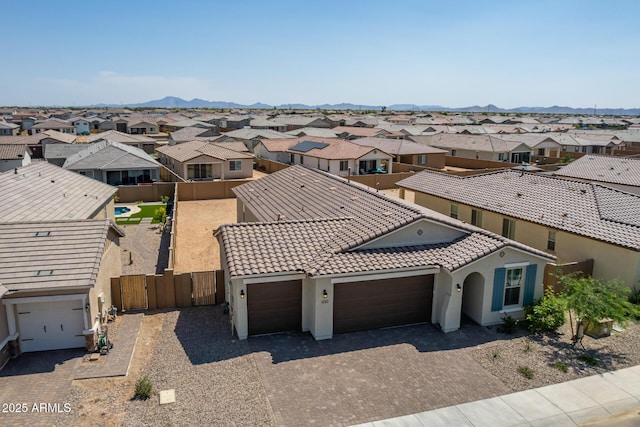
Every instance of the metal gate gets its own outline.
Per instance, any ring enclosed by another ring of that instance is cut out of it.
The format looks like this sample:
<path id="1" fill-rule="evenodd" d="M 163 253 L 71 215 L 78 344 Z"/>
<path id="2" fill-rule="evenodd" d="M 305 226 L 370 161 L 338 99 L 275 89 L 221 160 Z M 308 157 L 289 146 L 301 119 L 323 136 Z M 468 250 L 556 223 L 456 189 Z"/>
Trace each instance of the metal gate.
<path id="1" fill-rule="evenodd" d="M 123 311 L 132 310 L 146 310 L 148 306 L 146 287 L 146 277 L 143 273 L 142 275 L 135 275 L 121 276 L 120 281 L 121 286 L 122 304 Z"/>
<path id="2" fill-rule="evenodd" d="M 201 272 L 192 272 L 192 302 L 193 306 L 208 305 L 213 305 L 216 303 L 215 298 L 216 289 L 215 278 L 215 271 L 205 271 Z"/>

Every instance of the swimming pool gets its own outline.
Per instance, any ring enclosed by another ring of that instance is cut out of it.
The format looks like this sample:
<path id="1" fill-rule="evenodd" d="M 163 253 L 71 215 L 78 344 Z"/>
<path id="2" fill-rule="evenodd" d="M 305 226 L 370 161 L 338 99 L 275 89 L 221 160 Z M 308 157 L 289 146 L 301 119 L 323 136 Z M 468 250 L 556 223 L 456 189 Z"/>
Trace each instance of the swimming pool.
<path id="1" fill-rule="evenodd" d="M 122 215 L 126 213 L 128 213 L 132 210 L 128 207 L 115 207 L 115 215 L 117 216 Z"/>

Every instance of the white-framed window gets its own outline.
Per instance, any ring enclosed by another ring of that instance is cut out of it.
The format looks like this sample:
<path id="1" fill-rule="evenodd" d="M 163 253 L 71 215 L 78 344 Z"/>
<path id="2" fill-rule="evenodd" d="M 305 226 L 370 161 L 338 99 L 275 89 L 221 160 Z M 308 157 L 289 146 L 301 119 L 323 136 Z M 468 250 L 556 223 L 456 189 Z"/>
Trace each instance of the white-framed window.
<path id="1" fill-rule="evenodd" d="M 417 156 L 417 164 L 419 165 L 423 165 L 427 163 L 427 155 L 425 154 L 421 154 Z"/>
<path id="2" fill-rule="evenodd" d="M 479 227 L 482 227 L 482 211 L 474 209 L 472 209 L 471 216 L 471 221 L 472 225 Z"/>
<path id="3" fill-rule="evenodd" d="M 555 251 L 556 243 L 556 233 L 553 229 L 548 231 L 548 236 L 547 249 L 550 251 Z"/>
<path id="4" fill-rule="evenodd" d="M 457 151 L 454 149 L 452 149 L 451 152 L 451 156 L 456 156 Z"/>
<path id="5" fill-rule="evenodd" d="M 85 171 L 79 171 L 79 174 L 92 178 L 94 178 L 94 171 L 92 170 L 87 170 Z"/>
<path id="6" fill-rule="evenodd" d="M 522 267 L 508 268 L 506 274 L 506 278 L 504 294 L 503 306 L 521 305 L 522 289 L 524 282 L 524 272 Z"/>
<path id="7" fill-rule="evenodd" d="M 237 160 L 234 160 L 229 162 L 229 170 L 232 171 L 240 171 L 241 169 L 241 161 Z"/>
<path id="8" fill-rule="evenodd" d="M 511 220 L 506 218 L 503 218 L 502 236 L 510 239 L 514 239 L 515 235 L 515 220 Z"/>
<path id="9" fill-rule="evenodd" d="M 450 213 L 450 217 L 457 219 L 458 217 L 458 205 L 456 204 L 451 204 Z"/>
<path id="10" fill-rule="evenodd" d="M 341 160 L 339 166 L 339 170 L 342 171 L 347 171 L 349 166 L 349 161 L 347 160 Z"/>
<path id="11" fill-rule="evenodd" d="M 543 148 L 539 148 L 538 151 L 538 155 L 540 156 L 544 156 L 545 154 L 545 149 Z"/>
<path id="12" fill-rule="evenodd" d="M 506 157 L 505 159 L 505 153 L 498 153 L 498 161 L 505 161 Z"/>

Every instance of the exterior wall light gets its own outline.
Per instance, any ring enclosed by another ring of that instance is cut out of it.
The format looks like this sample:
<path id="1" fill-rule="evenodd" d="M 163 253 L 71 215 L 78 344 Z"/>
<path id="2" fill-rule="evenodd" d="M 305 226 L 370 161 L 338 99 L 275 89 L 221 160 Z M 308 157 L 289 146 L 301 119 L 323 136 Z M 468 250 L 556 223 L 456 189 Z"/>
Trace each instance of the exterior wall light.
<path id="1" fill-rule="evenodd" d="M 456 290 L 459 294 L 462 290 L 461 285 L 459 284 L 457 284 L 456 286 Z"/>
<path id="2" fill-rule="evenodd" d="M 327 299 L 328 297 L 328 293 L 326 289 L 324 289 L 322 293 L 322 295 L 323 299 Z"/>
<path id="3" fill-rule="evenodd" d="M 245 298 L 245 293 L 243 289 L 241 289 L 240 292 L 240 298 L 243 299 Z"/>

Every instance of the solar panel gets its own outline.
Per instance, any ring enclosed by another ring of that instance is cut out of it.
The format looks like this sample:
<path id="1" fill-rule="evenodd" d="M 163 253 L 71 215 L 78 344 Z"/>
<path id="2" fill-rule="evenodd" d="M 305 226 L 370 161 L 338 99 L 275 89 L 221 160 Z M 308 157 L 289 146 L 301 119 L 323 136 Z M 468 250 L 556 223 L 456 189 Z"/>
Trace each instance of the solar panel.
<path id="1" fill-rule="evenodd" d="M 330 144 L 320 142 L 312 141 L 303 141 L 299 143 L 290 148 L 291 151 L 305 152 L 305 153 L 313 149 L 322 149 L 330 145 Z"/>

